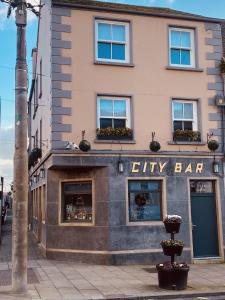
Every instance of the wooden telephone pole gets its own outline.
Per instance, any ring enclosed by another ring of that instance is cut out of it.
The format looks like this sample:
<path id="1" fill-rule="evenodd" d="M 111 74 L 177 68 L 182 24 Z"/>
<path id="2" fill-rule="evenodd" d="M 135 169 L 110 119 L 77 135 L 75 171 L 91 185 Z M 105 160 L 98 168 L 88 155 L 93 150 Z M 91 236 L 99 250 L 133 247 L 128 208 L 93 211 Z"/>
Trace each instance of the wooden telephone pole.
<path id="1" fill-rule="evenodd" d="M 7 17 L 9 17 L 12 9 L 16 9 L 17 43 L 17 53 L 15 73 L 15 142 L 14 165 L 14 184 L 13 189 L 14 193 L 13 208 L 12 241 L 12 288 L 14 293 L 27 293 L 27 273 L 28 251 L 28 170 L 27 137 L 27 105 L 28 83 L 26 56 L 26 36 L 27 14 L 27 9 L 29 9 L 37 15 L 39 15 L 31 4 L 27 3 L 26 0 L 0 0 L 10 5 L 9 6 Z"/>
<path id="2" fill-rule="evenodd" d="M 27 84 L 28 80 L 27 75 L 26 50 L 26 25 L 27 21 L 26 2 L 25 0 L 20 0 L 17 2 L 16 15 L 17 37 L 17 56 L 15 74 L 15 142 L 14 165 L 14 190 L 13 213 L 12 238 L 12 287 L 14 292 L 21 293 L 27 292 L 27 277 L 28 245 L 28 168 L 27 145 L 27 98 L 28 88 Z"/>

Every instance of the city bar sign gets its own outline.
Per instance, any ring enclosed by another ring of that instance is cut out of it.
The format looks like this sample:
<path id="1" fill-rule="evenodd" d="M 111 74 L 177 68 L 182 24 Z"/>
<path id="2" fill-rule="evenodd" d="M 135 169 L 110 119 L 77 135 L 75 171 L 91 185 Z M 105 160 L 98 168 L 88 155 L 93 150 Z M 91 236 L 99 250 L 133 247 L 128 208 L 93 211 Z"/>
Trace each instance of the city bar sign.
<path id="1" fill-rule="evenodd" d="M 195 163 L 189 163 L 175 162 L 172 166 L 167 162 L 149 162 L 145 161 L 143 162 L 131 162 L 131 172 L 134 173 L 159 173 L 163 173 L 167 171 L 168 167 L 173 170 L 174 173 L 190 173 L 190 174 L 194 173 L 201 174 L 204 170 L 204 164 L 199 162 Z"/>

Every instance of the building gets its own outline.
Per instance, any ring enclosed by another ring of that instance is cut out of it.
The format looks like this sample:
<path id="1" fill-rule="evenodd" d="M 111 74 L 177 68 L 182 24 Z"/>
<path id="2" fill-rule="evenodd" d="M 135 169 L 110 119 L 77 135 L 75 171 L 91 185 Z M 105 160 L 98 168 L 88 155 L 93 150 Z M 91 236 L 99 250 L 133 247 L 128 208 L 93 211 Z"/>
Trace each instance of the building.
<path id="1" fill-rule="evenodd" d="M 37 48 L 32 51 L 34 74 L 30 96 L 29 108 L 30 128 L 30 151 L 33 156 L 30 167 L 30 208 L 32 212 L 30 219 L 34 234 L 48 257 L 89 262 L 114 264 L 131 263 L 155 263 L 162 260 L 160 241 L 168 237 L 162 221 L 167 214 L 182 215 L 183 221 L 180 234 L 176 237 L 185 241 L 183 258 L 190 262 L 197 262 L 201 259 L 224 261 L 225 210 L 223 161 L 224 157 L 224 85 L 219 66 L 222 55 L 222 20 L 214 19 L 163 8 L 141 7 L 84 0 L 47 0 L 41 10 L 38 33 Z M 82 139 L 82 131 L 86 131 L 84 137 L 91 145 L 91 150 L 86 152 L 75 149 Z M 209 139 L 217 139 L 221 147 L 215 152 L 211 152 L 206 145 Z M 149 145 L 153 138 L 160 143 L 161 149 L 156 152 L 150 150 Z"/>

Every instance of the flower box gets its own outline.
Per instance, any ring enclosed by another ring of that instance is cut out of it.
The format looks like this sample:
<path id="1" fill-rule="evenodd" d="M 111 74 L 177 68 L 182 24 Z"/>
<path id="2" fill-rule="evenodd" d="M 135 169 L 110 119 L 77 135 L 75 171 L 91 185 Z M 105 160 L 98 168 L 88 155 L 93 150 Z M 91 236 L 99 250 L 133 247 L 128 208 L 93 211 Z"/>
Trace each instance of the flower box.
<path id="1" fill-rule="evenodd" d="M 106 128 L 97 128 L 96 133 L 98 141 L 99 140 L 132 140 L 133 138 L 133 130 L 129 128 L 113 128 L 110 127 Z"/>
<path id="2" fill-rule="evenodd" d="M 190 142 L 200 142 L 201 140 L 201 136 L 200 132 L 196 131 L 188 130 L 181 130 L 177 129 L 173 134 L 173 141 L 177 142 L 181 141 Z"/>

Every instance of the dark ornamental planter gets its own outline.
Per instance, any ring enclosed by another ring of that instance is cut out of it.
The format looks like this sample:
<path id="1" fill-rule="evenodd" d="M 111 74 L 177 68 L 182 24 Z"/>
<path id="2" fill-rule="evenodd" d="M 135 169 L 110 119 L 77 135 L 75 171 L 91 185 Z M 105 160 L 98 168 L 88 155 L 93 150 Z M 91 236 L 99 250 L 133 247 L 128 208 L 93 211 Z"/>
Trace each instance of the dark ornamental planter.
<path id="1" fill-rule="evenodd" d="M 82 140 L 79 145 L 80 150 L 84 152 L 86 152 L 90 150 L 91 148 L 91 147 L 90 143 L 86 140 Z"/>
<path id="2" fill-rule="evenodd" d="M 133 135 L 122 135 L 124 136 L 120 135 L 122 136 L 110 135 L 97 135 L 97 139 L 100 140 L 131 140 L 133 139 Z"/>
<path id="3" fill-rule="evenodd" d="M 31 166 L 34 166 L 38 161 L 38 159 L 42 157 L 42 150 L 39 148 L 34 148 L 29 155 L 28 162 L 28 167 L 30 170 Z"/>
<path id="4" fill-rule="evenodd" d="M 158 265 L 156 266 L 158 273 L 158 277 L 159 287 L 164 289 L 175 290 L 182 290 L 187 288 L 187 282 L 189 269 L 188 265 L 187 267 L 175 268 L 171 266 L 171 268 L 162 268 Z"/>
<path id="5" fill-rule="evenodd" d="M 177 246 L 170 245 L 172 246 L 162 245 L 162 247 L 164 255 L 169 256 L 178 255 L 176 256 L 181 256 L 183 248 L 183 246 L 175 245 Z"/>
<path id="6" fill-rule="evenodd" d="M 179 233 L 180 225 L 182 223 L 174 223 L 164 222 L 164 225 L 167 233 L 172 233 L 176 234 L 174 233 Z"/>
<path id="7" fill-rule="evenodd" d="M 154 152 L 156 152 L 160 150 L 161 146 L 159 142 L 157 141 L 151 141 L 149 145 L 150 150 Z"/>
<path id="8" fill-rule="evenodd" d="M 219 143 L 215 140 L 211 140 L 208 142 L 208 146 L 209 150 L 214 151 L 216 151 L 219 147 Z"/>

